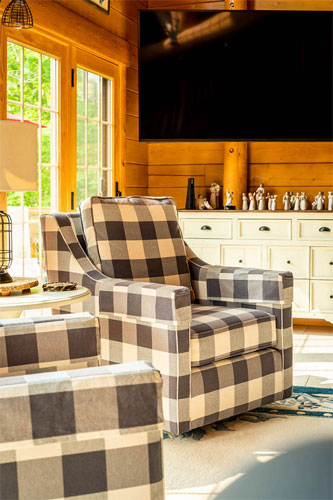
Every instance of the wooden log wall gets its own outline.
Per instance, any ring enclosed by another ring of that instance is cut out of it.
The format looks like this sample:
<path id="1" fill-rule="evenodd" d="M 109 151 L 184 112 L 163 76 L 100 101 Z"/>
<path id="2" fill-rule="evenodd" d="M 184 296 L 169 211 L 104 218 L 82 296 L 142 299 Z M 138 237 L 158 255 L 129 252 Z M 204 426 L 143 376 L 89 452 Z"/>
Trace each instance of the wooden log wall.
<path id="1" fill-rule="evenodd" d="M 282 195 L 287 191 L 307 191 L 311 202 L 315 194 L 320 190 L 328 191 L 333 189 L 333 154 L 332 143 L 270 143 L 250 143 L 248 154 L 248 191 L 254 191 L 262 181 L 267 191 L 278 195 L 278 208 L 282 208 Z M 196 194 L 209 195 L 209 184 L 215 180 L 221 185 L 223 181 L 223 143 L 153 143 L 148 145 L 148 194 L 153 196 L 166 195 L 174 196 L 179 208 L 185 208 L 187 177 L 195 177 Z M 332 0 L 248 0 L 248 10 L 332 10 Z M 198 0 L 148 0 L 148 8 L 153 9 L 163 8 L 170 9 L 224 9 L 226 4 L 222 1 Z"/>

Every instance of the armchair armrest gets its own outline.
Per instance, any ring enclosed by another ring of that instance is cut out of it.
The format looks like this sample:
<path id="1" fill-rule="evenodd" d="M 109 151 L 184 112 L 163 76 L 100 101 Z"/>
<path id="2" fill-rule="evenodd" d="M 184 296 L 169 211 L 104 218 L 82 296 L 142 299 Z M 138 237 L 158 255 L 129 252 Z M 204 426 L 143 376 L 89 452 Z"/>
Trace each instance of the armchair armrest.
<path id="1" fill-rule="evenodd" d="M 49 317 L 0 320 L 0 368 L 0 377 L 7 377 L 13 375 L 21 375 L 46 371 L 68 370 L 100 365 L 100 337 L 98 320 L 89 313 L 78 313 L 59 316 L 55 315 Z"/>
<path id="2" fill-rule="evenodd" d="M 125 365 L 111 366 L 21 376 L 0 379 L 0 410 L 1 414 L 0 439 L 0 498 L 19 498 L 22 491 L 30 498 L 78 498 L 102 496 L 118 497 L 143 498 L 160 500 L 164 499 L 162 441 L 163 416 L 161 391 L 162 385 L 160 374 L 147 362 L 136 362 Z M 137 465 L 135 479 L 133 482 L 133 459 Z"/>
<path id="3" fill-rule="evenodd" d="M 27 441 L 37 439 L 36 445 L 58 441 L 77 441 L 77 436 L 82 433 L 88 438 L 88 433 L 93 433 L 92 437 L 96 437 L 96 433 L 111 431 L 115 434 L 162 428 L 163 420 L 161 397 L 162 384 L 160 374 L 145 360 L 132 363 L 58 372 L 51 372 L 0 379 L 0 402 L 2 421 L 0 432 L 0 451 L 9 447 L 4 444 L 12 441 L 13 447 L 26 446 Z"/>
<path id="4" fill-rule="evenodd" d="M 198 258 L 188 246 L 187 248 L 188 263 L 190 269 L 192 284 L 196 299 L 203 301 L 220 301 L 250 303 L 280 303 L 278 304 L 290 303 L 293 299 L 293 276 L 291 272 L 278 271 L 249 268 L 241 268 L 209 265 Z"/>
<path id="5" fill-rule="evenodd" d="M 64 282 L 69 281 L 73 281 L 90 289 L 93 296 L 97 295 L 97 289 L 100 282 L 109 278 L 99 271 L 92 263 L 82 247 L 73 228 L 73 222 L 64 212 L 50 215 L 41 215 L 41 224 L 43 240 L 43 247 L 48 278 L 51 281 L 59 281 Z"/>
<path id="6" fill-rule="evenodd" d="M 101 316 L 108 314 L 123 317 L 133 317 L 142 321 L 152 322 L 161 321 L 168 324 L 177 325 L 191 320 L 191 293 L 189 289 L 185 287 L 143 282 L 136 282 L 110 278 L 102 283 L 99 292 L 99 311 Z"/>

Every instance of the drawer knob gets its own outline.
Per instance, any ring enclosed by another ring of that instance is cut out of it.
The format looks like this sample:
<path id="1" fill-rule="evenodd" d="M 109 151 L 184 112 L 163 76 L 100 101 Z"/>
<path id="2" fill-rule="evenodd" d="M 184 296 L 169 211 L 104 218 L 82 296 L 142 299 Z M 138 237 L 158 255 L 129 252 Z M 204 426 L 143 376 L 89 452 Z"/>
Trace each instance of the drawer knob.
<path id="1" fill-rule="evenodd" d="M 320 228 L 319 227 L 319 232 L 329 232 L 331 231 L 330 228 L 324 226 Z"/>
<path id="2" fill-rule="evenodd" d="M 333 299 L 333 295 L 330 295 L 330 299 Z"/>
<path id="3" fill-rule="evenodd" d="M 289 260 L 288 259 L 287 264 L 291 264 L 291 261 Z"/>
<path id="4" fill-rule="evenodd" d="M 201 227 L 201 230 L 210 230 L 213 228 L 209 227 L 211 226 L 205 225 Z"/>
<path id="5" fill-rule="evenodd" d="M 242 263 L 244 261 L 241 259 L 240 258 L 239 263 Z"/>
<path id="6" fill-rule="evenodd" d="M 261 226 L 260 228 L 259 226 L 259 231 L 270 231 L 270 228 L 267 226 Z"/>
<path id="7" fill-rule="evenodd" d="M 333 265 L 333 261 L 332 261 L 328 264 Z"/>

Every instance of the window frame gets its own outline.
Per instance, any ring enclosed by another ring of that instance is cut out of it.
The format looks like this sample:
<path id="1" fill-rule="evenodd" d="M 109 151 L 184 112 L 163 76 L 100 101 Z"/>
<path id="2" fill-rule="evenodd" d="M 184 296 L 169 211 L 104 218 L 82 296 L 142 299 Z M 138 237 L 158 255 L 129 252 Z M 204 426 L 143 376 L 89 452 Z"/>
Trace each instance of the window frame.
<path id="1" fill-rule="evenodd" d="M 75 109 L 75 115 L 71 125 L 71 132 L 72 136 L 71 143 L 75 145 L 75 150 L 72 151 L 71 156 L 75 161 L 75 169 L 72 169 L 71 174 L 73 178 L 70 181 L 72 185 L 75 185 L 72 190 L 75 194 L 74 206 L 76 206 L 77 195 L 76 192 L 77 158 L 76 145 L 77 123 L 77 69 L 81 68 L 86 71 L 94 73 L 112 81 L 112 174 L 112 184 L 109 189 L 110 196 L 114 196 L 115 192 L 115 183 L 117 179 L 121 186 L 122 149 L 121 130 L 120 124 L 121 123 L 121 90 L 120 86 L 121 76 L 121 71 L 119 66 L 111 62 L 96 56 L 82 49 L 74 48 L 72 52 L 73 67 L 75 71 L 74 83 L 75 87 L 72 99 L 72 109 Z"/>

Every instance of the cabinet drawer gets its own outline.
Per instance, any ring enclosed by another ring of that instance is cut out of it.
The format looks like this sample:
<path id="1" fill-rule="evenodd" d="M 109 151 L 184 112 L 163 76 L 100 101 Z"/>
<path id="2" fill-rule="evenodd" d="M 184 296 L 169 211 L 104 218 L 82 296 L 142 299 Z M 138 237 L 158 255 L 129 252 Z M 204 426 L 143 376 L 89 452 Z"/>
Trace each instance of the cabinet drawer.
<path id="1" fill-rule="evenodd" d="M 331 281 L 311 281 L 311 311 L 333 312 L 333 280 Z"/>
<path id="2" fill-rule="evenodd" d="M 311 277 L 324 279 L 328 279 L 333 278 L 333 247 L 311 247 Z"/>
<path id="3" fill-rule="evenodd" d="M 206 245 L 198 245 L 192 244 L 189 240 L 187 243 L 196 255 L 205 262 L 212 265 L 220 265 L 220 246 L 218 245 L 210 245 L 212 246 Z"/>
<path id="4" fill-rule="evenodd" d="M 317 220 L 298 220 L 298 239 L 305 240 L 333 241 L 333 220 Z"/>
<path id="5" fill-rule="evenodd" d="M 261 268 L 261 247 L 251 246 L 247 247 L 233 246 L 224 246 L 222 249 L 222 265 L 236 267 L 248 267 Z"/>
<path id="6" fill-rule="evenodd" d="M 222 238 L 226 239 L 230 239 L 232 235 L 232 223 L 231 219 L 218 220 L 214 219 L 188 219 L 182 221 L 182 229 L 184 238 L 205 238 L 220 239 Z"/>
<path id="7" fill-rule="evenodd" d="M 309 311 L 309 280 L 294 280 L 294 292 L 293 309 L 294 311 L 305 312 Z"/>
<path id="8" fill-rule="evenodd" d="M 239 235 L 240 239 L 253 239 L 270 240 L 275 239 L 280 240 L 291 239 L 291 227 L 292 223 L 291 219 L 285 220 L 280 220 L 276 219 L 272 220 L 254 220 L 241 219 L 238 221 Z"/>
<path id="9" fill-rule="evenodd" d="M 279 270 L 292 272 L 295 278 L 307 278 L 309 275 L 309 249 L 306 247 L 290 247 L 272 246 L 268 248 L 268 267 L 272 270 Z"/>

